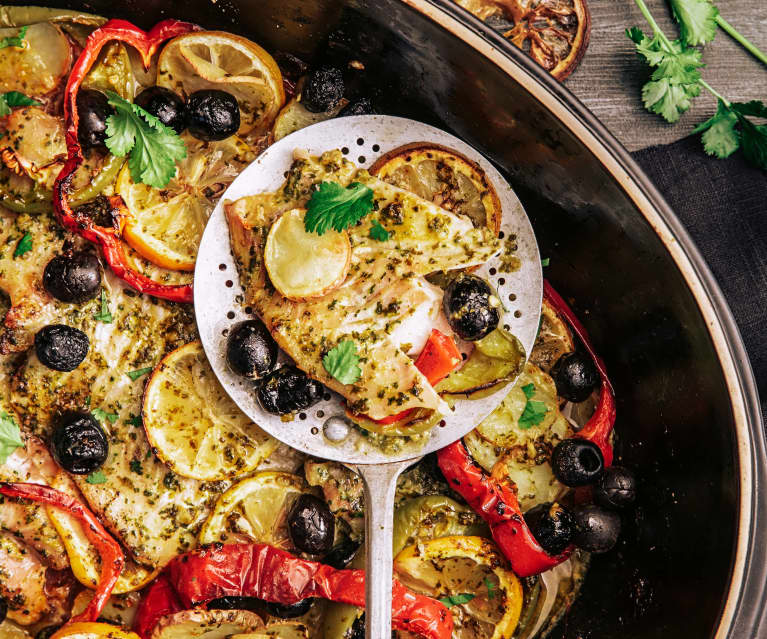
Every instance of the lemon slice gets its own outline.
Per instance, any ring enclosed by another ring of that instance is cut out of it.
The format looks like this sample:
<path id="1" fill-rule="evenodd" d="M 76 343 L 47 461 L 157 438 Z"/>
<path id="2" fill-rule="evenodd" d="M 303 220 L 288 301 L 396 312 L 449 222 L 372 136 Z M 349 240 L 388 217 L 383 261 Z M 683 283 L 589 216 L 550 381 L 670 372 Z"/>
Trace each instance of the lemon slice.
<path id="1" fill-rule="evenodd" d="M 331 229 L 320 235 L 306 231 L 304 223 L 305 209 L 292 209 L 281 216 L 273 223 L 267 237 L 264 254 L 264 260 L 271 282 L 282 295 L 292 300 L 302 301 L 323 296 L 339 287 L 345 279 L 349 269 L 351 258 L 351 247 L 347 231 L 338 232 Z"/>
<path id="2" fill-rule="evenodd" d="M 329 111 L 316 113 L 309 111 L 295 96 L 282 109 L 275 120 L 272 130 L 272 137 L 275 142 L 288 135 L 296 131 L 311 125 L 334 118 L 349 102 L 344 97 Z"/>
<path id="3" fill-rule="evenodd" d="M 502 213 L 500 201 L 493 186 L 479 165 L 456 151 L 442 146 L 424 142 L 415 142 L 392 150 L 380 157 L 370 168 L 370 172 L 384 181 L 411 192 L 452 212 L 468 216 L 476 227 L 485 225 L 497 234 L 500 228 Z"/>
<path id="4" fill-rule="evenodd" d="M 149 639 L 228 639 L 231 635 L 247 633 L 262 627 L 263 623 L 260 617 L 253 612 L 241 610 L 186 610 L 162 617 L 150 633 Z"/>
<path id="5" fill-rule="evenodd" d="M 178 36 L 167 44 L 160 55 L 158 62 L 157 84 L 186 96 L 201 89 L 217 89 L 227 91 L 238 99 L 241 115 L 241 124 L 238 134 L 244 135 L 250 132 L 263 133 L 269 129 L 285 99 L 281 72 L 273 58 L 262 48 L 248 39 L 228 33 L 216 31 L 198 31 Z"/>
<path id="6" fill-rule="evenodd" d="M 536 340 L 530 355 L 530 361 L 547 373 L 548 373 L 559 358 L 563 355 L 574 351 L 575 347 L 570 330 L 548 301 L 544 299 L 542 304 L 540 326 Z"/>
<path id="7" fill-rule="evenodd" d="M 296 622 L 282 622 L 280 623 L 269 624 L 263 628 L 252 633 L 239 634 L 233 635 L 227 639 L 309 639 L 309 630 L 306 625 Z"/>
<path id="8" fill-rule="evenodd" d="M 250 161 L 255 157 L 249 146 L 236 136 L 220 141 L 203 142 L 184 132 L 182 136 L 187 149 L 187 157 L 178 164 L 176 175 L 164 189 L 155 189 L 145 184 L 133 182 L 127 162 L 118 174 L 115 190 L 122 198 L 130 214 L 126 221 L 123 233 L 128 244 L 142 256 L 160 267 L 172 270 L 193 271 L 203 231 L 217 198 Z"/>
<path id="9" fill-rule="evenodd" d="M 523 600 L 523 591 L 519 579 L 511 572 L 504 557 L 491 541 L 477 536 L 448 536 L 410 546 L 401 551 L 394 560 L 395 575 L 407 586 L 418 592 L 442 599 L 450 608 L 454 621 L 453 639 L 499 639 L 511 637 L 518 623 Z"/>
<path id="10" fill-rule="evenodd" d="M 54 507 L 47 507 L 47 513 L 62 541 L 70 562 L 71 569 L 76 579 L 85 586 L 92 589 L 97 588 L 100 579 L 101 567 L 101 558 L 96 548 L 90 541 L 77 520 L 62 510 Z M 154 578 L 158 571 L 152 571 L 137 564 L 127 558 L 113 590 L 113 594 L 121 594 L 140 589 Z M 59 471 L 51 483 L 51 487 L 81 500 L 81 498 L 72 481 L 66 473 Z"/>
<path id="11" fill-rule="evenodd" d="M 77 622 L 66 625 L 52 635 L 50 639 L 141 639 L 138 635 L 132 632 L 122 629 L 117 626 L 108 623 L 94 622 Z"/>
<path id="12" fill-rule="evenodd" d="M 310 489 L 302 478 L 291 473 L 268 471 L 259 473 L 234 485 L 220 497 L 213 511 L 202 528 L 199 538 L 201 544 L 209 544 L 217 541 L 226 542 L 252 542 L 265 543 L 285 549 L 293 549 L 287 527 L 287 514 L 297 496 Z"/>
<path id="13" fill-rule="evenodd" d="M 193 341 L 171 352 L 155 368 L 145 388 L 143 404 L 143 421 L 148 439 L 158 457 L 177 473 L 185 477 L 209 481 L 220 480 L 245 474 L 253 470 L 274 451 L 278 443 L 247 418 L 228 396 L 217 380 L 209 364 L 199 341 Z"/>

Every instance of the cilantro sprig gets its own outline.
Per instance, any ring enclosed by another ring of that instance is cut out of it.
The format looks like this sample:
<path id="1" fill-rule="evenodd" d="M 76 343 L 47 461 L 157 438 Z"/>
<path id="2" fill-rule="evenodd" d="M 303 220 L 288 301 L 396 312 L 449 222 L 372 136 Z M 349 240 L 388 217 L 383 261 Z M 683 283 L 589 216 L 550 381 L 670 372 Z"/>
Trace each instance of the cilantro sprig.
<path id="1" fill-rule="evenodd" d="M 137 369 L 126 373 L 129 378 L 133 381 L 135 381 L 141 377 L 149 373 L 153 370 L 153 367 L 148 367 Z"/>
<path id="2" fill-rule="evenodd" d="M 27 232 L 22 237 L 17 243 L 13 253 L 14 258 L 20 257 L 32 250 L 33 246 L 33 239 L 31 233 Z"/>
<path id="3" fill-rule="evenodd" d="M 86 478 L 87 483 L 95 485 L 102 484 L 106 483 L 107 478 L 104 472 L 100 470 L 98 470 L 89 474 Z"/>
<path id="4" fill-rule="evenodd" d="M 674 123 L 690 108 L 692 100 L 704 89 L 717 98 L 717 111 L 712 117 L 695 128 L 694 133 L 701 133 L 705 152 L 719 158 L 726 158 L 740 148 L 750 163 L 767 171 L 767 125 L 756 122 L 751 118 L 767 118 L 767 106 L 759 100 L 746 103 L 729 101 L 703 79 L 700 69 L 704 67 L 701 51 L 694 47 L 712 41 L 719 26 L 767 65 L 767 56 L 735 30 L 720 14 L 716 6 L 709 0 L 670 0 L 673 14 L 680 27 L 680 39 L 671 41 L 660 28 L 643 0 L 634 0 L 652 29 L 652 37 L 646 36 L 637 26 L 626 30 L 626 34 L 635 44 L 637 52 L 654 70 L 650 79 L 642 88 L 642 97 L 645 108 L 660 115 L 669 122 Z"/>
<path id="5" fill-rule="evenodd" d="M 4 464 L 9 456 L 18 448 L 24 446 L 21 436 L 20 429 L 11 415 L 4 411 L 0 412 L 0 464 Z"/>
<path id="6" fill-rule="evenodd" d="M 532 382 L 521 387 L 527 401 L 518 422 L 519 428 L 526 430 L 541 423 L 549 410 L 544 402 L 532 399 L 536 392 L 536 388 Z"/>
<path id="7" fill-rule="evenodd" d="M 308 203 L 304 221 L 306 231 L 322 235 L 331 228 L 340 232 L 356 224 L 373 210 L 373 190 L 358 182 L 354 182 L 345 188 L 339 183 L 328 181 L 323 181 L 312 195 Z"/>
<path id="8" fill-rule="evenodd" d="M 100 297 L 100 308 L 98 312 L 94 315 L 94 319 L 103 323 L 109 324 L 113 322 L 113 317 L 110 311 L 108 303 L 108 299 L 105 291 L 102 289 Z"/>
<path id="9" fill-rule="evenodd" d="M 389 231 L 378 221 L 376 220 L 371 227 L 369 233 L 369 237 L 374 240 L 383 242 L 388 240 L 390 235 Z"/>
<path id="10" fill-rule="evenodd" d="M 0 116 L 10 115 L 13 107 L 30 106 L 40 106 L 41 103 L 33 99 L 18 91 L 8 91 L 10 92 L 0 93 Z"/>
<path id="11" fill-rule="evenodd" d="M 11 47 L 25 47 L 26 45 L 25 39 L 29 26 L 27 25 L 20 28 L 16 36 L 8 36 L 0 39 L 0 49 Z"/>
<path id="12" fill-rule="evenodd" d="M 141 107 L 124 99 L 112 91 L 106 91 L 109 103 L 116 111 L 106 119 L 106 146 L 114 156 L 124 156 L 130 154 L 128 164 L 133 181 L 158 188 L 164 188 L 176 173 L 176 161 L 186 157 L 186 148 L 184 142 L 174 130 L 166 126 L 157 118 Z"/>
<path id="13" fill-rule="evenodd" d="M 92 411 L 92 416 L 100 422 L 108 421 L 110 423 L 114 424 L 118 420 L 119 416 L 117 413 L 109 413 L 101 408 L 97 408 Z"/>
<path id="14" fill-rule="evenodd" d="M 356 345 L 352 340 L 342 340 L 339 344 L 330 350 L 323 358 L 322 362 L 325 369 L 331 376 L 341 383 L 346 385 L 356 383 L 361 376 L 361 370 L 359 366 L 359 358 Z"/>
<path id="15" fill-rule="evenodd" d="M 445 605 L 449 609 L 456 605 L 459 605 L 467 603 L 473 599 L 474 599 L 476 595 L 469 593 L 462 593 L 460 594 L 450 595 L 439 599 L 439 601 Z"/>

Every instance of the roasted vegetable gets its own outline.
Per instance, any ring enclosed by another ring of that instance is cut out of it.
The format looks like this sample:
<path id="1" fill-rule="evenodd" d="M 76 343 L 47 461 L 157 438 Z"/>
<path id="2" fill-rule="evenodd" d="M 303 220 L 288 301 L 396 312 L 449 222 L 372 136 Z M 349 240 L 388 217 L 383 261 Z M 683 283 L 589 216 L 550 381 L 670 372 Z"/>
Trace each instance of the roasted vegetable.
<path id="1" fill-rule="evenodd" d="M 100 263 L 97 257 L 92 253 L 80 252 L 56 256 L 47 264 L 43 273 L 43 285 L 48 293 L 60 301 L 72 303 L 81 303 L 87 300 L 97 297 L 101 289 L 102 276 Z"/>
<path id="2" fill-rule="evenodd" d="M 551 458 L 551 465 L 554 473 L 558 480 L 564 484 L 571 487 L 583 486 L 594 483 L 600 478 L 604 470 L 604 461 L 601 451 L 597 445 L 589 441 L 577 438 L 563 440 L 554 448 Z"/>
<path id="3" fill-rule="evenodd" d="M 329 551 L 332 547 L 335 531 L 335 520 L 326 503 L 322 500 L 310 494 L 301 494 L 293 505 L 288 515 L 288 528 L 292 542 L 298 550 L 315 555 L 323 554 Z"/>
<path id="4" fill-rule="evenodd" d="M 473 341 L 481 339 L 497 328 L 500 318 L 499 308 L 500 301 L 485 280 L 474 275 L 468 274 L 463 274 L 452 280 L 446 289 L 443 299 L 443 310 L 451 327 L 462 339 Z"/>
<path id="5" fill-rule="evenodd" d="M 189 131 L 194 137 L 204 141 L 222 140 L 236 133 L 240 126 L 240 109 L 236 98 L 230 93 L 215 89 L 209 89 L 193 92 L 189 97 L 187 103 L 187 123 Z"/>
<path id="6" fill-rule="evenodd" d="M 134 102 L 152 115 L 158 118 L 162 124 L 173 129 L 179 134 L 186 128 L 187 122 L 186 106 L 183 100 L 179 95 L 167 88 L 158 86 L 153 86 L 145 89 L 135 97 Z"/>
<path id="7" fill-rule="evenodd" d="M 327 112 L 337 105 L 343 97 L 345 90 L 343 75 L 339 68 L 325 66 L 312 71 L 307 77 L 301 93 L 301 102 L 308 110 L 314 113 Z"/>
<path id="8" fill-rule="evenodd" d="M 590 356 L 580 351 L 576 351 L 564 355 L 559 358 L 551 370 L 551 374 L 556 384 L 558 394 L 571 402 L 581 402 L 587 399 L 600 383 L 599 373 Z"/>
<path id="9" fill-rule="evenodd" d="M 278 346 L 260 320 L 249 320 L 239 324 L 232 329 L 227 339 L 226 355 L 228 364 L 233 371 L 239 375 L 253 379 L 264 376 L 272 370 L 276 362 L 278 351 Z"/>
<path id="10" fill-rule="evenodd" d="M 574 508 L 572 515 L 576 531 L 573 539 L 574 543 L 579 547 L 587 551 L 595 553 L 603 553 L 612 549 L 615 545 L 620 534 L 621 526 L 621 520 L 618 514 L 595 505 L 587 505 Z"/>
<path id="11" fill-rule="evenodd" d="M 531 532 L 538 542 L 546 552 L 552 555 L 556 555 L 562 552 L 571 544 L 575 531 L 575 526 L 573 515 L 557 503 L 548 503 L 539 505 L 524 513 L 525 521 Z"/>
<path id="12" fill-rule="evenodd" d="M 636 478 L 633 473 L 624 467 L 616 466 L 612 466 L 606 469 L 600 480 L 594 490 L 594 499 L 600 505 L 607 508 L 623 508 L 632 504 L 636 500 L 637 486 Z"/>
<path id="13" fill-rule="evenodd" d="M 284 366 L 267 375 L 261 382 L 257 394 L 259 402 L 264 410 L 273 414 L 283 415 L 307 409 L 321 399 L 323 390 L 322 384 L 313 379 L 308 377 L 304 372 L 293 366 Z"/>
<path id="14" fill-rule="evenodd" d="M 64 372 L 69 372 L 77 368 L 87 356 L 89 348 L 89 340 L 87 335 L 79 329 L 63 324 L 52 324 L 44 327 L 37 332 L 34 340 L 36 354 L 41 363 L 51 369 Z"/>
<path id="15" fill-rule="evenodd" d="M 89 474 L 101 467 L 106 460 L 109 449 L 107 437 L 97 420 L 90 413 L 69 413 L 61 417 L 51 437 L 51 446 L 54 457 L 59 465 L 67 471 L 76 474 Z"/>

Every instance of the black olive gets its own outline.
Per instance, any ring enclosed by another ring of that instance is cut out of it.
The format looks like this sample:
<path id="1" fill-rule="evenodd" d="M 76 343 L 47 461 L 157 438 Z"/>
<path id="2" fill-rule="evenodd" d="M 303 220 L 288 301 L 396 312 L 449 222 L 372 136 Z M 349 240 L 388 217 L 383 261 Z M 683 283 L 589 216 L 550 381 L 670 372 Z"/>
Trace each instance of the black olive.
<path id="1" fill-rule="evenodd" d="M 309 377 L 302 371 L 293 366 L 285 366 L 274 371 L 263 378 L 257 394 L 261 407 L 266 411 L 273 414 L 283 415 L 306 409 L 319 401 L 323 393 L 323 385 Z"/>
<path id="2" fill-rule="evenodd" d="M 574 487 L 587 485 L 596 482 L 601 476 L 604 470 L 604 460 L 600 448 L 592 442 L 578 438 L 564 439 L 554 448 L 551 458 L 551 464 L 553 472 L 557 479 L 567 486 Z"/>
<path id="3" fill-rule="evenodd" d="M 323 558 L 322 563 L 326 564 L 338 569 L 343 569 L 352 561 L 360 547 L 359 543 L 355 542 L 346 537 L 343 541 L 331 549 L 329 553 Z"/>
<path id="4" fill-rule="evenodd" d="M 219 90 L 201 90 L 193 93 L 189 96 L 187 103 L 187 122 L 189 132 L 195 137 L 204 141 L 211 141 L 222 140 L 235 134 L 240 126 L 240 112 L 237 100 L 232 94 Z"/>
<path id="5" fill-rule="evenodd" d="M 365 614 L 364 612 L 356 618 L 349 631 L 344 635 L 344 639 L 365 639 L 366 631 L 366 625 Z M 398 635 L 396 631 L 392 629 L 391 638 L 395 639 Z"/>
<path id="6" fill-rule="evenodd" d="M 267 612 L 274 617 L 285 618 L 289 619 L 301 616 L 307 613 L 310 609 L 313 602 L 313 598 L 307 598 L 292 604 L 283 604 L 271 602 L 266 602 L 265 607 Z"/>
<path id="7" fill-rule="evenodd" d="M 90 413 L 68 413 L 63 415 L 54 430 L 51 437 L 51 446 L 53 455 L 58 464 L 67 471 L 76 474 L 89 474 L 101 467 L 107 458 L 109 445 L 106 435 L 97 420 Z"/>
<path id="8" fill-rule="evenodd" d="M 498 308 L 498 301 L 495 297 L 491 288 L 483 279 L 473 275 L 464 274 L 450 282 L 444 294 L 443 301 L 443 310 L 451 328 L 464 340 L 474 341 L 486 336 L 496 328 L 500 319 Z"/>
<path id="9" fill-rule="evenodd" d="M 4 621 L 7 615 L 8 608 L 8 604 L 6 599 L 0 596 L 0 624 Z"/>
<path id="10" fill-rule="evenodd" d="M 145 89 L 135 97 L 134 102 L 152 115 L 156 117 L 165 125 L 171 128 L 180 134 L 186 126 L 186 108 L 183 100 L 179 95 L 167 88 L 158 86 L 153 86 Z"/>
<path id="11" fill-rule="evenodd" d="M 51 626 L 47 626 L 39 630 L 35 636 L 35 639 L 48 639 L 56 633 L 61 627 L 60 625 L 53 625 Z"/>
<path id="12" fill-rule="evenodd" d="M 368 98 L 363 98 L 351 102 L 345 106 L 341 110 L 338 114 L 338 117 L 375 114 L 376 111 Z"/>
<path id="13" fill-rule="evenodd" d="M 344 95 L 345 89 L 342 71 L 336 67 L 324 66 L 311 72 L 307 77 L 301 93 L 301 102 L 309 111 L 317 113 L 326 112 L 335 107 Z"/>
<path id="14" fill-rule="evenodd" d="M 60 301 L 74 303 L 80 303 L 94 298 L 99 294 L 102 280 L 101 269 L 98 258 L 92 253 L 83 252 L 57 256 L 50 260 L 44 269 L 43 278 L 43 286 L 49 294 Z"/>
<path id="15" fill-rule="evenodd" d="M 78 118 L 78 140 L 82 148 L 86 151 L 92 148 L 101 147 L 105 148 L 106 132 L 106 120 L 113 112 L 105 95 L 98 91 L 90 89 L 80 89 L 77 94 L 76 103 Z"/>
<path id="16" fill-rule="evenodd" d="M 575 532 L 575 526 L 573 517 L 569 511 L 556 503 L 545 503 L 534 507 L 524 514 L 525 520 L 532 534 L 544 550 L 551 555 L 558 555 L 571 543 Z"/>
<path id="17" fill-rule="evenodd" d="M 226 596 L 211 600 L 207 605 L 207 609 L 238 610 L 243 610 L 259 612 L 264 604 L 263 600 L 254 597 L 236 596 Z"/>
<path id="18" fill-rule="evenodd" d="M 572 402 L 582 402 L 588 398 L 600 382 L 600 375 L 591 357 L 587 353 L 576 351 L 561 356 L 551 369 L 551 375 L 555 381 L 557 392 L 560 396 Z"/>
<path id="19" fill-rule="evenodd" d="M 311 554 L 322 554 L 328 552 L 333 544 L 335 529 L 335 519 L 326 502 L 311 494 L 301 494 L 290 509 L 288 516 L 288 529 L 290 537 L 294 545 L 298 550 Z"/>
<path id="20" fill-rule="evenodd" d="M 79 329 L 61 324 L 52 324 L 44 327 L 37 332 L 34 339 L 36 354 L 41 363 L 47 367 L 57 371 L 68 372 L 77 368 L 86 357 L 89 349 L 89 340 L 87 335 Z"/>
<path id="21" fill-rule="evenodd" d="M 594 499 L 598 504 L 607 508 L 622 508 L 630 505 L 636 500 L 636 480 L 632 472 L 620 466 L 612 466 L 605 469 L 604 473 L 594 490 Z"/>
<path id="22" fill-rule="evenodd" d="M 603 553 L 612 549 L 615 545 L 620 534 L 621 526 L 621 520 L 619 515 L 612 511 L 604 509 L 596 505 L 587 505 L 574 508 L 573 515 L 576 531 L 573 541 L 580 549 L 595 553 Z"/>
<path id="23" fill-rule="evenodd" d="M 226 354 L 229 365 L 234 372 L 245 377 L 254 378 L 262 377 L 272 370 L 276 362 L 278 351 L 278 346 L 262 322 L 254 319 L 240 323 L 232 329 L 227 340 L 227 347 Z"/>

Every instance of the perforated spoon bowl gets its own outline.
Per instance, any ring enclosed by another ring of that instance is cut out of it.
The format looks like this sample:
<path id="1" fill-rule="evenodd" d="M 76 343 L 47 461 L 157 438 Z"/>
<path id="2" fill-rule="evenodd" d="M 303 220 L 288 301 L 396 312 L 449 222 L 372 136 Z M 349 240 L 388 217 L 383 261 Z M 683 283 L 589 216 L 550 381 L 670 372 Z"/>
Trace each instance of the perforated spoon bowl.
<path id="1" fill-rule="evenodd" d="M 236 323 L 252 317 L 252 310 L 246 307 L 230 245 L 229 234 L 222 203 L 248 195 L 275 190 L 283 183 L 285 171 L 290 167 L 296 148 L 315 156 L 339 147 L 348 159 L 366 169 L 382 154 L 410 142 L 430 142 L 454 149 L 481 165 L 499 195 L 503 213 L 501 228 L 505 242 L 514 242 L 521 267 L 512 273 L 504 272 L 499 258 L 492 258 L 475 272 L 495 287 L 502 302 L 501 324 L 519 339 L 528 354 L 532 348 L 538 329 L 542 295 L 542 276 L 539 252 L 532 227 L 516 194 L 488 160 L 461 140 L 437 128 L 408 119 L 378 115 L 337 118 L 299 130 L 269 147 L 231 183 L 212 213 L 201 241 L 194 278 L 194 303 L 199 333 L 208 359 L 221 384 L 244 413 L 273 437 L 307 454 L 344 463 L 359 472 L 364 481 L 366 512 L 366 639 L 391 639 L 392 532 L 394 496 L 398 474 L 424 455 L 444 447 L 467 434 L 498 406 L 509 390 L 507 386 L 482 399 L 457 401 L 454 409 L 433 429 L 426 444 L 406 446 L 392 454 L 379 448 L 346 421 L 344 398 L 330 391 L 321 402 L 289 422 L 260 409 L 253 383 L 234 374 L 226 364 L 225 351 L 227 331 Z"/>

